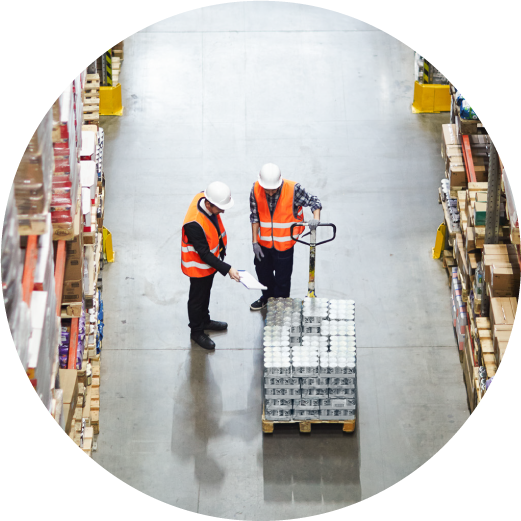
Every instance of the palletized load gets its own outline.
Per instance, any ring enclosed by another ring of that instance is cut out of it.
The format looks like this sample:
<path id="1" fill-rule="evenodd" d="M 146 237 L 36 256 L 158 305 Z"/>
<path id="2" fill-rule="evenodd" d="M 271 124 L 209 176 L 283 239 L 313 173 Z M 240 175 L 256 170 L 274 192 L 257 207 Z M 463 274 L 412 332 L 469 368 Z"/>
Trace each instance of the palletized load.
<path id="1" fill-rule="evenodd" d="M 268 310 L 263 340 L 264 350 L 264 391 L 266 418 L 281 421 L 292 420 L 299 421 L 326 419 L 354 419 L 356 404 L 355 388 L 356 384 L 356 345 L 355 306 L 353 300 L 332 300 L 312 298 L 298 299 L 272 299 L 268 300 Z M 328 407 L 331 400 L 344 404 L 343 408 Z M 291 415 L 286 412 L 291 410 Z"/>

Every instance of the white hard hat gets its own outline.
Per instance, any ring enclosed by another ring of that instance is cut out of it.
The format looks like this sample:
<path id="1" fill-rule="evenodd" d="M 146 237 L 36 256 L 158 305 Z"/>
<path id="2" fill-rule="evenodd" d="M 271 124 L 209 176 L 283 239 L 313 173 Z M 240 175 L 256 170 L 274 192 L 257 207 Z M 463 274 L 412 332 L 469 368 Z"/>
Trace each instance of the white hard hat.
<path id="1" fill-rule="evenodd" d="M 276 165 L 272 163 L 268 163 L 263 165 L 261 169 L 258 177 L 259 183 L 264 189 L 277 189 L 282 183 L 282 178 L 280 168 Z"/>
<path id="2" fill-rule="evenodd" d="M 219 181 L 216 181 L 209 184 L 206 189 L 204 193 L 205 197 L 209 202 L 217 207 L 222 210 L 227 210 L 233 206 L 234 202 L 231 196 L 231 190 L 226 184 Z"/>

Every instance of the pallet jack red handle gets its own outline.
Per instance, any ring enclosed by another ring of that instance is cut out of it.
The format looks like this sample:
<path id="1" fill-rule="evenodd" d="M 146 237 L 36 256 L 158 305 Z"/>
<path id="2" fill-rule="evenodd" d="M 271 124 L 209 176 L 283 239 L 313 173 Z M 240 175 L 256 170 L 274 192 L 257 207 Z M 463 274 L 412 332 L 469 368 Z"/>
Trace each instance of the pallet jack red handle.
<path id="1" fill-rule="evenodd" d="M 315 246 L 321 245 L 333 241 L 336 237 L 336 225 L 329 223 L 319 223 L 318 226 L 321 227 L 333 227 L 333 237 L 329 239 L 316 243 L 315 242 Z M 308 223 L 293 223 L 290 229 L 291 239 L 308 246 L 312 244 L 303 241 L 293 236 L 295 226 L 306 226 Z M 307 236 L 310 232 L 309 232 L 303 236 Z"/>

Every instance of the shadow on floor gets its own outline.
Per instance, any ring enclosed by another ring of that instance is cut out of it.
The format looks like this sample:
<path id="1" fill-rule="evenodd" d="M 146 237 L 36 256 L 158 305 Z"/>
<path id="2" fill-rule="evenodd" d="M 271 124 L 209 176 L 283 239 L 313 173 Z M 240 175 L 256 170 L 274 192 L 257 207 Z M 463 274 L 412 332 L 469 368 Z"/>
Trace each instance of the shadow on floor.
<path id="1" fill-rule="evenodd" d="M 274 433 L 263 437 L 264 501 L 269 502 L 293 502 L 304 503 L 309 502 L 318 503 L 325 502 L 342 503 L 346 506 L 361 501 L 360 472 L 358 433 L 342 433 L 342 426 L 332 424 L 312 425 L 312 432 L 308 434 L 300 434 L 298 424 L 276 424 Z"/>

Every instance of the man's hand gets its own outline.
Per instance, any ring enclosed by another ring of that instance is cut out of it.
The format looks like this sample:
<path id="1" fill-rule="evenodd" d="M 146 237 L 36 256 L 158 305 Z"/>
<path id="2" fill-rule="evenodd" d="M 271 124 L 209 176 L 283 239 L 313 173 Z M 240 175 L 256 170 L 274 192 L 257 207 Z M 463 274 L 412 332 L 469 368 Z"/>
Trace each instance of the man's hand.
<path id="1" fill-rule="evenodd" d="M 316 230 L 317 227 L 320 223 L 320 221 L 316 219 L 312 219 L 308 221 L 308 226 L 309 224 L 310 231 Z"/>
<path id="2" fill-rule="evenodd" d="M 239 273 L 235 268 L 231 267 L 228 273 L 231 279 L 236 280 L 234 281 L 240 282 L 240 277 Z"/>
<path id="3" fill-rule="evenodd" d="M 264 255 L 262 251 L 261 246 L 257 243 L 253 243 L 253 251 L 255 256 L 259 262 L 261 261 L 261 257 L 264 258 Z"/>

